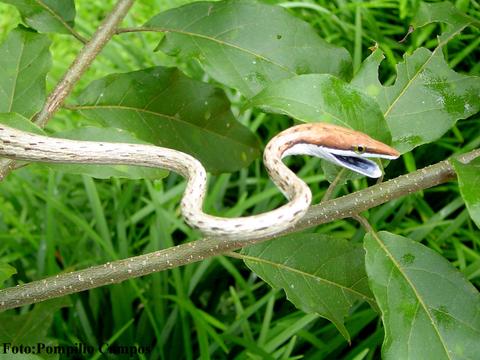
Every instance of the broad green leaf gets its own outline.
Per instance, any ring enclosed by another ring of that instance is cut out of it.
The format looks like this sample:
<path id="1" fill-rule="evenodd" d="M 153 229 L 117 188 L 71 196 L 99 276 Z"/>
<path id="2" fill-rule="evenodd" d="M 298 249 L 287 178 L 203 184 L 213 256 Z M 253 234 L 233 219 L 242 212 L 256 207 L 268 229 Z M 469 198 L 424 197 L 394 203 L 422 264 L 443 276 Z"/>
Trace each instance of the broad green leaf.
<path id="1" fill-rule="evenodd" d="M 8 264 L 0 262 L 0 288 L 1 288 L 4 281 L 8 279 L 13 275 L 17 273 L 16 269 Z"/>
<path id="2" fill-rule="evenodd" d="M 52 324 L 54 314 L 62 308 L 70 305 L 70 300 L 66 297 L 62 297 L 37 304 L 31 311 L 17 315 L 16 313 L 8 312 L 0 313 L 0 339 L 0 344 L 9 343 L 12 345 L 32 345 L 36 347 L 39 342 L 49 347 L 58 343 L 47 336 L 48 331 Z"/>
<path id="3" fill-rule="evenodd" d="M 0 79 L 0 112 L 16 112 L 24 116 L 29 118 L 41 109 L 42 104 L 45 100 L 45 81 L 46 75 L 51 65 L 51 57 L 49 51 L 50 41 L 47 36 L 33 32 L 22 27 L 18 27 L 11 32 L 5 41 L 0 47 L 0 67 L 2 75 Z"/>
<path id="4" fill-rule="evenodd" d="M 480 77 L 458 74 L 447 66 L 439 47 L 432 52 L 424 48 L 419 48 L 411 55 L 405 55 L 403 63 L 397 65 L 397 78 L 393 86 L 383 86 L 378 79 L 378 68 L 384 57 L 381 51 L 377 50 L 366 59 L 351 83 L 377 101 L 390 128 L 394 147 L 401 152 L 405 153 L 418 146 L 438 139 L 454 125 L 457 120 L 467 118 L 480 110 Z"/>
<path id="5" fill-rule="evenodd" d="M 24 22 L 33 28 L 40 32 L 70 33 L 70 29 L 74 27 L 75 11 L 75 5 L 74 0 L 0 0 L 2 2 L 14 5 L 19 11 Z"/>
<path id="6" fill-rule="evenodd" d="M 451 160 L 456 172 L 460 190 L 470 215 L 480 229 L 480 158 L 476 158 L 467 164 L 465 164 L 455 159 Z"/>
<path id="7" fill-rule="evenodd" d="M 480 294 L 448 261 L 432 250 L 410 239 L 386 232 L 382 232 L 375 234 L 367 234 L 365 238 L 366 260 L 366 267 L 371 287 L 381 311 L 385 330 L 385 338 L 382 350 L 384 359 L 476 359 L 480 353 Z"/>
<path id="8" fill-rule="evenodd" d="M 379 141 L 390 143 L 390 136 L 388 128 L 378 104 L 360 91 L 341 80 L 328 74 L 311 74 L 298 76 L 283 80 L 268 87 L 251 100 L 252 105 L 260 107 L 266 111 L 284 114 L 304 122 L 314 122 L 323 121 L 354 129 L 368 134 Z"/>
<path id="9" fill-rule="evenodd" d="M 59 164 L 49 163 L 48 166 L 56 170 L 76 174 L 83 174 L 102 179 L 113 177 L 117 177 L 133 179 L 157 179 L 165 177 L 168 173 L 166 170 L 150 168 L 138 166 L 116 165 L 97 165 L 75 164 Z M 140 141 L 130 133 L 120 129 L 108 128 L 84 127 L 68 131 L 54 134 L 54 137 L 77 140 L 130 143 L 147 144 L 144 142 Z"/>
<path id="10" fill-rule="evenodd" d="M 252 97 L 270 83 L 299 74 L 316 73 L 328 73 L 343 77 L 349 77 L 351 70 L 351 57 L 345 49 L 333 46 L 318 36 L 310 25 L 294 17 L 281 7 L 240 0 L 215 2 L 197 2 L 158 14 L 146 23 L 146 27 L 166 34 L 158 49 L 185 62 L 196 59 L 210 76 L 219 82 L 233 88 L 239 89 L 246 97 Z"/>
<path id="11" fill-rule="evenodd" d="M 44 131 L 35 124 L 28 119 L 19 114 L 15 113 L 0 113 L 0 124 L 4 124 L 11 127 L 24 131 L 40 135 L 45 135 Z"/>
<path id="12" fill-rule="evenodd" d="M 157 145 L 176 149 L 190 154 L 196 157 L 212 172 L 234 171 L 249 164 L 259 153 L 257 138 L 247 128 L 236 121 L 230 110 L 230 103 L 222 91 L 208 84 L 193 80 L 185 76 L 177 70 L 159 67 L 155 67 L 139 71 L 121 74 L 113 74 L 93 82 L 84 90 L 79 99 L 79 105 L 75 107 L 88 117 L 104 126 L 124 129 L 144 141 Z"/>
<path id="13" fill-rule="evenodd" d="M 415 16 L 412 20 L 412 25 L 416 28 L 421 27 L 434 22 L 440 22 L 448 24 L 449 28 L 441 36 L 441 42 L 449 39 L 453 35 L 463 30 L 466 26 L 471 25 L 480 26 L 480 21 L 465 14 L 459 10 L 449 1 L 442 1 L 444 2 L 430 3 L 421 2 Z"/>
<path id="14" fill-rule="evenodd" d="M 364 253 L 362 248 L 345 240 L 317 234 L 296 234 L 246 248 L 242 252 L 246 265 L 274 288 L 280 288 L 284 290 L 289 300 L 298 308 L 308 313 L 314 312 L 332 321 L 346 339 L 350 338 L 344 324 L 344 319 L 348 314 L 353 304 L 360 300 L 373 301 L 368 286 L 364 266 Z"/>

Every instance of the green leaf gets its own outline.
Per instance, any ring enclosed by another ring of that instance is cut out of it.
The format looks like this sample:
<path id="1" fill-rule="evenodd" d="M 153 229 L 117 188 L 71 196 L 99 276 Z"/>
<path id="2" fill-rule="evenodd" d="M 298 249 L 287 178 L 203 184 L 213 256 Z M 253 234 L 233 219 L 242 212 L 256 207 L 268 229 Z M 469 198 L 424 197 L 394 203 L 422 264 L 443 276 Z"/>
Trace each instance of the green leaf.
<path id="1" fill-rule="evenodd" d="M 2 2 L 14 5 L 19 11 L 24 22 L 39 32 L 70 33 L 70 29 L 74 27 L 75 11 L 75 5 L 74 0 L 0 0 Z"/>
<path id="2" fill-rule="evenodd" d="M 208 84 L 193 80 L 174 69 L 155 67 L 139 71 L 121 74 L 113 74 L 93 82 L 81 94 L 78 106 L 73 107 L 103 126 L 121 128 L 133 134 L 139 139 L 157 145 L 176 149 L 190 154 L 196 157 L 212 172 L 234 171 L 249 164 L 260 153 L 257 139 L 247 128 L 236 121 L 230 110 L 230 103 L 222 91 Z"/>
<path id="3" fill-rule="evenodd" d="M 354 78 L 352 84 L 376 100 L 380 106 L 391 131 L 394 147 L 401 152 L 405 153 L 418 146 L 438 139 L 454 125 L 457 120 L 467 118 L 480 110 L 480 77 L 458 74 L 447 65 L 439 48 L 432 52 L 424 48 L 419 48 L 411 55 L 405 55 L 403 63 L 397 65 L 397 78 L 393 86 L 383 86 L 378 79 L 378 68 L 384 57 L 381 51 L 377 50 L 366 59 L 361 68 Z"/>
<path id="4" fill-rule="evenodd" d="M 61 164 L 47 163 L 49 167 L 55 170 L 71 173 L 88 175 L 96 178 L 103 179 L 112 177 L 116 177 L 134 179 L 157 179 L 165 177 L 168 173 L 167 170 L 150 168 L 138 166 L 116 165 L 97 165 L 75 164 Z M 142 144 L 147 144 L 139 140 L 126 131 L 120 129 L 112 128 L 83 127 L 68 131 L 54 134 L 54 137 L 78 140 L 109 142 L 133 143 Z"/>
<path id="5" fill-rule="evenodd" d="M 372 301 L 371 294 L 367 284 L 363 261 L 364 253 L 362 248 L 345 240 L 317 234 L 295 234 L 252 246 L 241 251 L 247 266 L 271 286 L 275 288 L 281 288 L 285 291 L 288 298 L 296 307 L 308 313 L 314 312 L 332 321 L 346 339 L 350 338 L 344 324 L 344 319 L 348 314 L 353 304 L 360 300 Z"/>
<path id="6" fill-rule="evenodd" d="M 432 250 L 410 239 L 385 232 L 365 235 L 366 267 L 371 287 L 381 311 L 385 330 L 385 339 L 382 350 L 384 359 L 473 359 L 478 357 L 480 350 L 480 294 L 448 261 Z"/>
<path id="7" fill-rule="evenodd" d="M 430 3 L 421 2 L 417 12 L 415 16 L 412 20 L 412 24 L 414 28 L 418 28 L 434 22 L 440 22 L 448 24 L 448 28 L 440 37 L 440 41 L 443 42 L 447 41 L 455 34 L 460 32 L 469 25 L 480 26 L 480 21 L 463 13 L 459 10 L 449 1 L 442 1 L 444 2 Z"/>
<path id="8" fill-rule="evenodd" d="M 55 345 L 58 341 L 54 341 L 47 337 L 48 331 L 52 324 L 54 314 L 63 307 L 70 306 L 70 301 L 67 297 L 63 297 L 52 300 L 46 301 L 36 305 L 31 311 L 17 315 L 16 313 L 8 312 L 0 313 L 0 322 L 2 325 L 0 328 L 0 344 L 8 343 L 12 346 L 23 345 L 33 345 L 36 347 L 39 342 L 48 346 Z"/>
<path id="9" fill-rule="evenodd" d="M 268 87 L 251 100 L 252 105 L 258 106 L 267 111 L 284 114 L 304 122 L 314 122 L 323 121 L 354 129 L 368 134 L 377 140 L 388 143 L 390 142 L 390 136 L 388 128 L 378 104 L 369 97 L 336 77 L 326 74 L 310 74 L 297 76 L 292 78 L 283 80 Z"/>
<path id="10" fill-rule="evenodd" d="M 233 88 L 239 89 L 246 97 L 252 97 L 270 83 L 299 74 L 316 73 L 327 73 L 349 78 L 351 71 L 351 57 L 345 49 L 333 46 L 318 36 L 310 25 L 294 17 L 281 7 L 240 0 L 215 2 L 197 2 L 158 14 L 146 23 L 145 27 L 165 33 L 158 49 L 185 62 L 196 59 L 210 76 L 219 82 Z"/>
<path id="11" fill-rule="evenodd" d="M 24 131 L 40 135 L 45 135 L 44 131 L 28 119 L 19 114 L 15 113 L 0 113 L 0 123 L 4 124 L 11 127 Z"/>
<path id="12" fill-rule="evenodd" d="M 46 75 L 50 68 L 51 64 L 51 57 L 49 51 L 50 41 L 47 36 L 36 33 L 21 27 L 13 30 L 2 45 L 0 45 L 0 68 L 2 71 L 2 76 L 0 80 L 0 112 L 16 112 L 28 118 L 40 110 L 45 100 L 45 83 Z"/>
<path id="13" fill-rule="evenodd" d="M 11 276 L 17 273 L 17 270 L 13 267 L 8 264 L 0 262 L 0 287 L 1 287 L 5 280 L 9 279 Z"/>
<path id="14" fill-rule="evenodd" d="M 480 158 L 476 158 L 467 164 L 465 164 L 455 159 L 451 159 L 457 175 L 460 191 L 464 200 L 470 216 L 480 229 Z"/>

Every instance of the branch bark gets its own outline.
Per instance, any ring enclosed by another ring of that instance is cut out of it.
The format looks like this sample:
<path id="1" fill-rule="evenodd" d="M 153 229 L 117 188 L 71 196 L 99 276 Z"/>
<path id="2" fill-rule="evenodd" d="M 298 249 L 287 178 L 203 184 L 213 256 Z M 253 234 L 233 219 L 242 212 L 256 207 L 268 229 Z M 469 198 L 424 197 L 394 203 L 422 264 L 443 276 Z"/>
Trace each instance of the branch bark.
<path id="1" fill-rule="evenodd" d="M 71 92 L 74 86 L 115 33 L 117 28 L 133 4 L 135 0 L 119 0 L 116 5 L 99 27 L 90 40 L 82 49 L 63 77 L 48 97 L 41 111 L 37 114 L 33 120 L 39 127 L 44 127 L 63 103 L 66 98 Z M 15 161 L 7 159 L 0 159 L 0 180 L 2 180 L 9 172 L 15 168 Z"/>
<path id="2" fill-rule="evenodd" d="M 267 237 L 237 241 L 225 240 L 218 238 L 207 238 L 139 256 L 129 258 L 77 271 L 59 275 L 30 283 L 6 289 L 0 291 L 0 311 L 46 300 L 114 283 L 195 262 L 209 257 L 226 253 L 271 239 Z M 311 207 L 303 219 L 282 234 L 295 232 L 335 220 L 354 216 L 359 213 L 393 199 L 455 179 L 455 174 L 452 164 L 447 160 L 400 177 L 336 199 L 326 201 Z M 457 157 L 460 161 L 467 163 L 480 156 L 480 148 Z"/>

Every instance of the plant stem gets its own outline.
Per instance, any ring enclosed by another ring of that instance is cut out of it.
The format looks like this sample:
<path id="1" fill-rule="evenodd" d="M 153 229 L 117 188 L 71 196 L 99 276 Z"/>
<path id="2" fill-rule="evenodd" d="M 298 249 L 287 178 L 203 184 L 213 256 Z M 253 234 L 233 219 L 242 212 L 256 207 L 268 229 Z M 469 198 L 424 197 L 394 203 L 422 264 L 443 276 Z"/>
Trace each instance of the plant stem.
<path id="1" fill-rule="evenodd" d="M 49 120 L 62 104 L 65 99 L 70 93 L 74 86 L 115 33 L 117 26 L 123 19 L 134 2 L 134 0 L 119 0 L 116 5 L 96 31 L 89 42 L 85 45 L 67 71 L 63 78 L 49 96 L 43 108 L 35 117 L 34 122 L 41 127 L 44 127 Z"/>
<path id="2" fill-rule="evenodd" d="M 360 224 L 364 228 L 365 232 L 370 232 L 368 233 L 374 232 L 374 230 L 373 228 L 365 217 L 359 214 L 357 214 L 352 216 L 353 219 L 357 220 Z"/>
<path id="3" fill-rule="evenodd" d="M 342 168 L 339 172 L 335 178 L 330 184 L 322 198 L 321 202 L 326 201 L 331 199 L 336 188 L 340 181 L 342 181 L 344 176 L 346 173 L 346 168 Z"/>
<path id="4" fill-rule="evenodd" d="M 89 42 L 85 45 L 55 88 L 48 97 L 41 111 L 34 117 L 33 121 L 42 128 L 51 119 L 66 98 L 71 92 L 74 86 L 115 33 L 117 27 L 121 22 L 134 2 L 134 0 L 119 0 L 116 5 L 102 23 L 94 34 Z M 14 161 L 7 159 L 2 159 L 0 162 L 0 180 L 4 178 L 15 166 Z"/>
<path id="5" fill-rule="evenodd" d="M 63 274 L 18 286 L 5 289 L 0 291 L 0 311 L 46 300 L 114 283 L 195 262 L 209 257 L 226 253 L 271 239 L 266 237 L 235 241 L 218 238 L 207 238 L 139 256 L 129 258 L 69 273 Z M 455 173 L 452 165 L 447 160 L 399 177 L 394 179 L 336 199 L 326 201 L 311 207 L 303 219 L 281 234 L 295 232 L 335 220 L 353 216 L 361 212 L 396 198 L 449 181 L 455 178 Z M 466 163 L 480 156 L 480 148 L 460 156 L 456 159 Z"/>

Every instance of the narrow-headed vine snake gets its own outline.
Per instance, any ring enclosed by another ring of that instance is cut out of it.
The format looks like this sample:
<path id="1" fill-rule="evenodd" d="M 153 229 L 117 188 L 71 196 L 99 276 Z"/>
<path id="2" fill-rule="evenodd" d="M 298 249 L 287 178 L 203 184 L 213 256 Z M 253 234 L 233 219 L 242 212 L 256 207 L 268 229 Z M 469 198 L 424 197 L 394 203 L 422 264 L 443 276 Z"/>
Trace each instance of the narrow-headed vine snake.
<path id="1" fill-rule="evenodd" d="M 376 163 L 367 158 L 395 159 L 400 155 L 395 149 L 371 138 L 363 133 L 326 123 L 310 123 L 291 127 L 272 138 L 264 151 L 264 164 L 272 180 L 290 202 L 274 210 L 256 215 L 236 218 L 221 218 L 204 213 L 202 208 L 207 188 L 206 170 L 199 161 L 192 156 L 176 150 L 150 145 L 81 141 L 53 138 L 22 131 L 0 124 L 0 156 L 20 160 L 43 162 L 124 165 L 134 165 L 163 168 L 180 174 L 188 180 L 181 204 L 181 209 L 186 222 L 206 235 L 235 240 L 272 236 L 286 229 L 302 218 L 310 206 L 312 195 L 309 187 L 282 162 L 283 158 L 290 155 L 309 155 L 319 157 L 367 176 L 377 178 L 381 176 L 382 172 Z"/>

